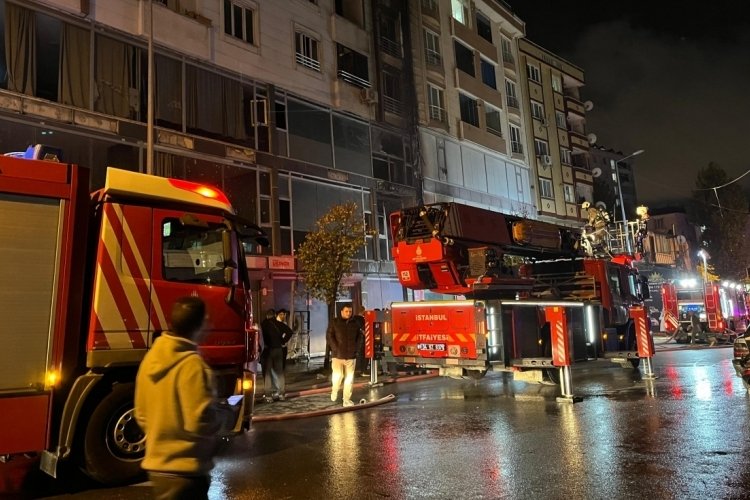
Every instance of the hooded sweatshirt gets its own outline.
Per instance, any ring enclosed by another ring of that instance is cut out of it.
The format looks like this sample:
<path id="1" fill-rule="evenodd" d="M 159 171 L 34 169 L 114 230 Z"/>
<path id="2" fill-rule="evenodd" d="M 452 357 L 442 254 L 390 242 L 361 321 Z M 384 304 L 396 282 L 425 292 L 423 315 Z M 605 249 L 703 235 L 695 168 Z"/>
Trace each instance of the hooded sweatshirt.
<path id="1" fill-rule="evenodd" d="M 136 420 L 146 434 L 146 452 L 142 467 L 148 471 L 188 475 L 206 475 L 213 467 L 213 456 L 217 447 L 219 432 L 233 427 L 235 415 L 231 408 L 218 404 L 215 398 L 215 386 L 211 371 L 197 351 L 197 344 L 188 339 L 165 333 L 157 339 L 142 361 L 136 378 L 135 401 L 135 412 Z"/>

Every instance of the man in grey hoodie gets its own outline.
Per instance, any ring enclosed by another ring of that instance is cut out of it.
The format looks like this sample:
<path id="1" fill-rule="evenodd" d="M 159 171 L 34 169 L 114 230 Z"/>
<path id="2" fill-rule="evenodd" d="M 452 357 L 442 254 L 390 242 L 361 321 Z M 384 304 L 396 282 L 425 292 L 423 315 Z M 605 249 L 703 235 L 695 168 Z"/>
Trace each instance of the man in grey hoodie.
<path id="1" fill-rule="evenodd" d="M 171 331 L 163 334 L 156 340 L 141 364 L 136 378 L 135 401 L 135 418 L 146 434 L 146 452 L 142 466 L 149 474 L 157 499 L 205 499 L 210 485 L 209 473 L 213 466 L 213 457 L 218 447 L 220 433 L 227 431 L 233 427 L 238 417 L 238 409 L 221 402 L 216 397 L 215 383 L 211 371 L 198 352 L 198 343 L 202 338 L 206 319 L 204 302 L 196 297 L 183 297 L 174 302 L 171 317 Z"/>

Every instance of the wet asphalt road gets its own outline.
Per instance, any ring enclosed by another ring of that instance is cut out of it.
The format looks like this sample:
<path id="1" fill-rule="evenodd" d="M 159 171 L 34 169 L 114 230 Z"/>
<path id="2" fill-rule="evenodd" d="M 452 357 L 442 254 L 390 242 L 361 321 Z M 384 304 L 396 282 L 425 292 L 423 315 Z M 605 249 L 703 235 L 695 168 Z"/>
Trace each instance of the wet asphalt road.
<path id="1" fill-rule="evenodd" d="M 375 499 L 379 498 L 492 499 L 621 499 L 638 498 L 681 499 L 750 498 L 750 447 L 748 419 L 749 397 L 731 365 L 731 348 L 700 348 L 658 353 L 654 360 L 656 382 L 641 381 L 639 373 L 602 360 L 579 365 L 573 370 L 573 389 L 584 400 L 574 405 L 555 402 L 559 387 L 514 382 L 508 374 L 494 373 L 479 381 L 434 378 L 429 380 L 391 385 L 370 392 L 361 391 L 354 396 L 372 398 L 395 392 L 398 401 L 369 409 L 322 417 L 255 424 L 253 432 L 233 442 L 217 463 L 210 492 L 211 498 L 264 499 Z M 58 498 L 95 499 L 150 499 L 149 486 L 143 484 L 130 487 L 69 493 Z"/>

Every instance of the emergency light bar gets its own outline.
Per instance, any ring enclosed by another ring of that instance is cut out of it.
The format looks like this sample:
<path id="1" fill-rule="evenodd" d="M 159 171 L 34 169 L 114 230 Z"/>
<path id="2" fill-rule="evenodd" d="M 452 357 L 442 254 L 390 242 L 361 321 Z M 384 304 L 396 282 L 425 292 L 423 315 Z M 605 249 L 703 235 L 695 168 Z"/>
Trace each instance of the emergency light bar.
<path id="1" fill-rule="evenodd" d="M 218 208 L 232 214 L 236 213 L 225 194 L 217 188 L 184 180 L 160 177 L 108 167 L 105 186 L 103 191 L 105 195 L 120 195 L 174 201 Z"/>

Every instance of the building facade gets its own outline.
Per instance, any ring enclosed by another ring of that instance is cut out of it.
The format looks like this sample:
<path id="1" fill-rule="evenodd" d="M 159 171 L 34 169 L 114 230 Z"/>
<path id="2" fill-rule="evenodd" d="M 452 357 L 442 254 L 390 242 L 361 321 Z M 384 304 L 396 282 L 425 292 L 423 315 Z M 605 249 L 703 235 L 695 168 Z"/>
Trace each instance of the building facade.
<path id="1" fill-rule="evenodd" d="M 584 84 L 584 71 L 526 39 L 520 39 L 519 48 L 523 102 L 526 112 L 531 117 L 526 138 L 533 183 L 534 199 L 541 219 L 578 226 L 583 216 L 580 206 L 581 201 L 593 201 L 593 178 L 591 174 L 589 152 L 591 143 L 595 142 L 595 136 L 586 132 L 586 111 L 592 107 L 591 102 L 581 102 L 580 91 Z"/>
<path id="2" fill-rule="evenodd" d="M 524 25 L 504 3 L 491 0 L 223 0 L 0 0 L 0 66 L 0 150 L 9 153 L 40 142 L 63 150 L 63 160 L 91 167 L 91 190 L 103 187 L 107 166 L 202 182 L 222 188 L 240 214 L 267 230 L 273 245 L 248 257 L 256 311 L 281 307 L 295 310 L 302 330 L 311 331 L 311 352 L 323 352 L 328 310 L 307 294 L 293 254 L 318 217 L 334 204 L 351 201 L 359 205 L 367 230 L 341 299 L 361 308 L 381 308 L 405 297 L 393 267 L 387 215 L 403 206 L 453 200 L 534 218 L 549 218 L 571 224 L 577 217 L 567 189 L 553 189 L 554 197 L 539 196 L 540 179 L 546 176 L 531 138 L 537 128 L 529 102 L 532 97 L 565 114 L 565 119 L 578 125 L 547 134 L 556 173 L 549 178 L 572 186 L 576 197 L 590 199 L 584 164 L 576 166 L 573 159 L 586 154 L 582 107 L 575 92 L 583 83 L 583 72 L 524 40 Z M 544 79 L 538 95 L 526 72 L 538 60 Z M 153 160 L 149 162 L 147 134 L 150 103 L 153 110 Z M 562 87 L 551 87 L 558 74 Z"/>
<path id="3" fill-rule="evenodd" d="M 608 211 L 613 215 L 612 221 L 622 220 L 618 187 L 619 179 L 626 219 L 631 221 L 636 219 L 636 207 L 638 206 L 635 177 L 633 166 L 634 159 L 621 160 L 627 156 L 618 151 L 598 145 L 593 145 L 590 150 L 591 170 L 594 180 L 594 203 Z"/>

